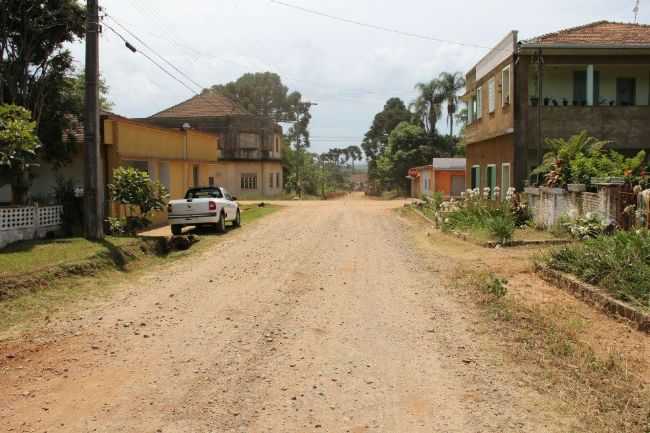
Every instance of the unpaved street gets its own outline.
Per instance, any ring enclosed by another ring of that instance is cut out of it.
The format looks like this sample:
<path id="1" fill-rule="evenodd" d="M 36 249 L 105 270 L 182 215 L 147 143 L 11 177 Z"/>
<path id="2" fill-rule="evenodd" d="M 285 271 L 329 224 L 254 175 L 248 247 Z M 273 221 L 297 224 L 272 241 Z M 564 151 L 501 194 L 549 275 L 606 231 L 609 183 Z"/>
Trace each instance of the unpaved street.
<path id="1" fill-rule="evenodd" d="M 331 202 L 288 203 L 286 209 L 229 235 L 205 253 L 178 261 L 134 279 L 116 291 L 112 300 L 54 325 L 32 344 L 34 350 L 11 359 L 0 358 L 0 431 L 69 432 L 319 432 L 568 432 L 575 424 L 549 396 L 537 393 L 524 371 L 509 361 L 491 336 L 475 331 L 476 318 L 442 286 L 447 264 L 444 255 L 428 257 L 417 250 L 394 209 L 402 203 L 364 200 L 342 200 Z"/>

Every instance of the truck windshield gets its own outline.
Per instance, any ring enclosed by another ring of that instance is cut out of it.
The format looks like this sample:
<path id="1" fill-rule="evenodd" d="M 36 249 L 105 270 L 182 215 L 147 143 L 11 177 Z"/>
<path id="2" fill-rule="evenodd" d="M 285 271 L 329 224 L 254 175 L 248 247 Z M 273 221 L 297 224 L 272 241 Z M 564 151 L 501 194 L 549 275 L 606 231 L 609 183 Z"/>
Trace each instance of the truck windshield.
<path id="1" fill-rule="evenodd" d="M 219 188 L 200 188 L 198 189 L 192 189 L 187 192 L 185 198 L 188 199 L 211 198 L 224 198 Z"/>

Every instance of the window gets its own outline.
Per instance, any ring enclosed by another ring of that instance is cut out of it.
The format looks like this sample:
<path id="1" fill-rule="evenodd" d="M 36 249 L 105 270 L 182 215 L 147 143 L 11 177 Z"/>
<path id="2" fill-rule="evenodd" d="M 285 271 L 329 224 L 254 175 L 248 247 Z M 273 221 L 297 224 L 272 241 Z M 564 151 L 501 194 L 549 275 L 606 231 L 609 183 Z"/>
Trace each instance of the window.
<path id="1" fill-rule="evenodd" d="M 474 117 L 475 105 L 476 97 L 472 96 L 467 104 L 467 123 L 470 124 L 474 121 Z"/>
<path id="2" fill-rule="evenodd" d="M 223 197 L 222 193 L 220 189 L 215 187 L 210 188 L 194 188 L 188 191 L 185 197 L 186 199 L 209 198 L 221 198 Z"/>
<path id="3" fill-rule="evenodd" d="M 483 96 L 482 90 L 482 86 L 477 88 L 476 95 L 476 99 L 475 104 L 476 102 L 476 108 L 475 112 L 476 116 L 476 119 L 481 119 L 482 117 Z"/>
<path id="4" fill-rule="evenodd" d="M 135 168 L 135 169 L 149 173 L 150 173 L 149 169 L 149 165 L 148 161 L 144 160 L 129 160 L 124 162 L 124 165 L 127 167 Z"/>
<path id="5" fill-rule="evenodd" d="M 636 104 L 636 78 L 617 78 L 616 83 L 617 90 L 616 97 L 616 104 L 624 106 L 632 106 Z"/>
<path id="6" fill-rule="evenodd" d="M 199 186 L 200 177 L 199 176 L 199 165 L 193 165 L 192 174 L 193 182 L 193 186 L 197 187 L 198 186 Z"/>
<path id="7" fill-rule="evenodd" d="M 244 190 L 257 190 L 257 175 L 255 174 L 242 174 L 241 177 L 241 189 Z"/>
<path id="8" fill-rule="evenodd" d="M 510 104 L 511 87 L 510 82 L 510 65 L 502 70 L 502 106 Z"/>
<path id="9" fill-rule="evenodd" d="M 269 186 L 270 188 L 274 188 L 274 173 L 270 173 L 269 176 Z"/>
<path id="10" fill-rule="evenodd" d="M 209 186 L 214 186 L 215 184 L 215 178 L 211 176 L 209 178 Z"/>
<path id="11" fill-rule="evenodd" d="M 281 187 L 280 173 L 279 172 L 275 174 L 276 178 L 276 187 L 279 188 Z"/>
<path id="12" fill-rule="evenodd" d="M 479 190 L 481 186 L 480 177 L 480 169 L 481 171 L 480 165 L 473 165 L 471 171 L 471 189 L 474 189 L 479 188 Z"/>
<path id="13" fill-rule="evenodd" d="M 507 193 L 511 186 L 511 167 L 510 163 L 503 163 L 501 167 L 501 195 L 504 200 L 507 195 Z"/>
<path id="14" fill-rule="evenodd" d="M 424 176 L 423 178 L 424 182 L 424 186 L 423 190 L 426 194 L 427 193 L 430 191 L 430 180 L 428 176 Z"/>
<path id="15" fill-rule="evenodd" d="M 492 114 L 495 110 L 496 100 L 496 90 L 495 86 L 496 86 L 494 77 L 493 79 L 492 77 L 488 82 L 488 112 Z"/>
<path id="16" fill-rule="evenodd" d="M 280 152 L 280 138 L 279 136 L 275 136 L 275 152 L 278 153 Z"/>
<path id="17" fill-rule="evenodd" d="M 490 198 L 493 199 L 495 198 L 495 189 L 497 185 L 497 181 L 496 164 L 491 164 L 487 166 L 487 170 L 486 175 L 487 185 L 490 189 Z"/>

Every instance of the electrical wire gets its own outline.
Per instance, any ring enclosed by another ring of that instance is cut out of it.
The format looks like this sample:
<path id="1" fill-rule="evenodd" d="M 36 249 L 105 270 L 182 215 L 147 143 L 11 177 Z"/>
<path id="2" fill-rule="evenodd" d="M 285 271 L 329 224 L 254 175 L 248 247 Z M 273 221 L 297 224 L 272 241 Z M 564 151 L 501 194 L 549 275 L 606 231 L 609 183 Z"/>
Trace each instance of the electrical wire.
<path id="1" fill-rule="evenodd" d="M 110 25 L 106 23 L 102 23 L 103 26 L 107 28 L 111 31 L 122 40 L 129 49 L 134 52 L 140 54 L 147 59 L 165 73 L 186 88 L 190 91 L 195 95 L 199 94 L 187 84 L 183 81 L 170 72 L 159 63 L 152 58 L 144 52 L 136 49 L 136 47 L 132 44 L 122 35 Z"/>
<path id="2" fill-rule="evenodd" d="M 206 87 L 198 83 L 189 76 L 179 68 L 169 61 L 143 40 L 135 34 L 109 14 L 105 13 L 106 18 L 107 17 L 130 35 L 158 57 L 160 59 L 193 84 L 197 87 L 202 90 L 206 88 Z"/>
<path id="3" fill-rule="evenodd" d="M 333 15 L 327 13 L 278 0 L 269 0 L 270 3 L 275 4 L 303 12 L 309 14 L 318 16 L 341 22 L 380 31 L 396 34 L 403 36 L 440 43 L 444 43 L 452 45 L 490 50 L 492 47 L 475 44 L 466 43 L 429 36 L 401 30 L 374 24 L 359 21 L 351 19 Z"/>

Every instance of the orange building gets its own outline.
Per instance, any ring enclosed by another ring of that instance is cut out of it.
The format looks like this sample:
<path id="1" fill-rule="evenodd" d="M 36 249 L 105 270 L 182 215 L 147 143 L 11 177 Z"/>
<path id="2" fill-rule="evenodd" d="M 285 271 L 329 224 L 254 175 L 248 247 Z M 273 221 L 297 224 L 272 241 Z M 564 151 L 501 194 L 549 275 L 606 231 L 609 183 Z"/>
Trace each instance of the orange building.
<path id="1" fill-rule="evenodd" d="M 445 197 L 458 197 L 465 189 L 465 174 L 466 160 L 463 158 L 433 158 L 433 165 L 411 168 L 407 176 L 411 181 L 411 197 L 418 198 L 425 196 L 431 196 L 436 193 L 440 193 Z"/>

